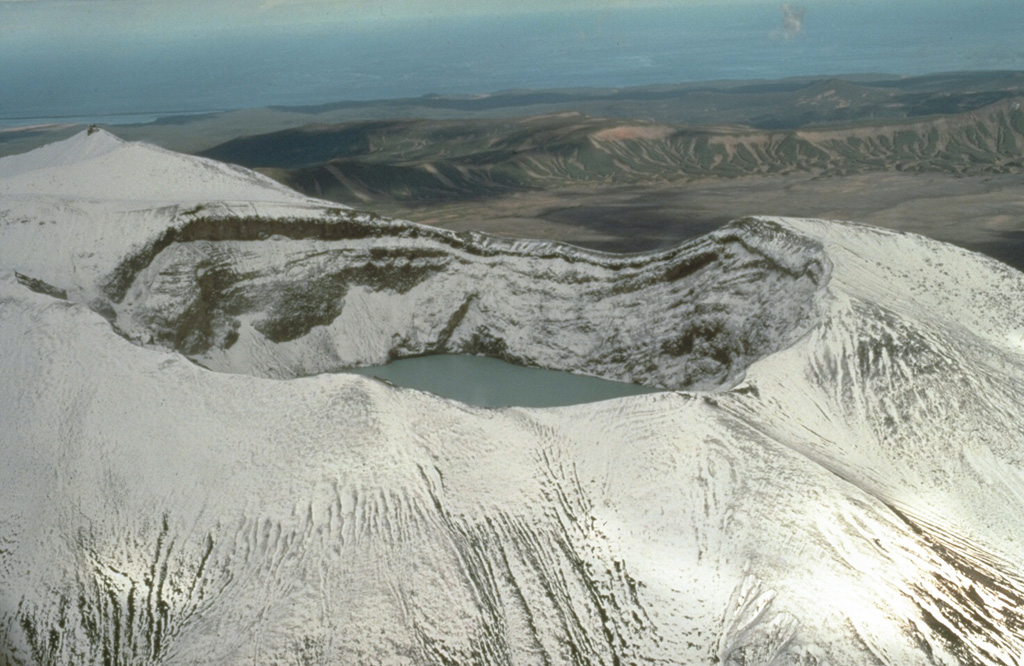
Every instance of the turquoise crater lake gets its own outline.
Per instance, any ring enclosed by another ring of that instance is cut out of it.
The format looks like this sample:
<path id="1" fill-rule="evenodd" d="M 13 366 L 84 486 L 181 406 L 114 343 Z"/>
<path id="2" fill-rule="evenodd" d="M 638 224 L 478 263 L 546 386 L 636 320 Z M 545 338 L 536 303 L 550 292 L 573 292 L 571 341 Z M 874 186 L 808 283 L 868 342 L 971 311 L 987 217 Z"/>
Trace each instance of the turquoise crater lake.
<path id="1" fill-rule="evenodd" d="M 552 407 L 587 403 L 654 392 L 659 390 L 634 384 L 551 370 L 518 366 L 493 358 L 464 355 L 431 355 L 393 361 L 385 365 L 346 369 L 345 372 L 382 378 L 398 386 L 417 389 L 472 405 L 487 407 L 519 406 L 524 407 Z"/>

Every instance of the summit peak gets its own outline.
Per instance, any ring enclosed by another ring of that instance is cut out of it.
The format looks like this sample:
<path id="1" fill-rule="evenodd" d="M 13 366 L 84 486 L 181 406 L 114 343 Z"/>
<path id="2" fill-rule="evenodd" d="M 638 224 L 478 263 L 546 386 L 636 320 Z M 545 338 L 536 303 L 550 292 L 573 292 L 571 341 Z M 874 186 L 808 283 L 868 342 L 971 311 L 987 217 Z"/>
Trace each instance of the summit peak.
<path id="1" fill-rule="evenodd" d="M 47 145 L 27 153 L 0 158 L 0 178 L 9 178 L 45 168 L 75 165 L 101 157 L 123 146 L 126 142 L 109 132 L 94 125 L 64 140 Z"/>
<path id="2" fill-rule="evenodd" d="M 148 143 L 126 141 L 100 127 L 93 125 L 66 139 L 22 154 L 0 158 L 0 192 L 8 194 L 26 194 L 95 199 L 161 202 L 252 200 L 299 202 L 308 199 L 254 172 L 205 158 L 176 153 Z"/>

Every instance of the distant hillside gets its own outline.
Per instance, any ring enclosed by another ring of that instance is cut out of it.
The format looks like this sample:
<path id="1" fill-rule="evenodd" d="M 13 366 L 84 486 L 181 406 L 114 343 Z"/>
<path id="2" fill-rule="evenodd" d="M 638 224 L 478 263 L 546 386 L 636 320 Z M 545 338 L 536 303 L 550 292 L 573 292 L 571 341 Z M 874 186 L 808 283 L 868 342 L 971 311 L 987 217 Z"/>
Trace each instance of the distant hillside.
<path id="1" fill-rule="evenodd" d="M 306 194 L 358 205 L 371 202 L 434 203 L 476 199 L 514 191 L 548 189 L 585 183 L 648 184 L 676 182 L 698 178 L 809 173 L 831 176 L 890 171 L 974 175 L 1024 172 L 1024 114 L 1020 98 L 1010 98 L 970 112 L 891 122 L 791 130 L 766 130 L 740 126 L 686 126 L 592 118 L 572 112 L 513 120 L 408 120 L 319 125 L 232 140 L 204 152 L 205 156 L 257 169 Z M 831 97 L 828 81 L 819 84 L 816 95 Z"/>
<path id="2" fill-rule="evenodd" d="M 761 129 L 790 129 L 829 124 L 914 118 L 974 110 L 1007 98 L 1024 94 L 1024 72 L 998 71 L 944 73 L 909 77 L 874 74 L 845 75 L 830 77 L 803 77 L 772 80 L 699 82 L 619 88 L 516 90 L 476 95 L 454 96 L 427 95 L 417 98 L 338 103 L 301 107 L 275 107 L 276 112 L 304 115 L 317 122 L 338 122 L 351 119 L 427 118 L 431 119 L 520 117 L 574 111 L 595 117 L 642 119 L 669 124 L 742 124 Z"/>
<path id="3" fill-rule="evenodd" d="M 906 77 L 883 74 L 845 74 L 829 77 L 802 77 L 777 80 L 709 81 L 617 88 L 526 89 L 453 96 L 429 95 L 414 98 L 347 101 L 318 105 L 236 110 L 201 115 L 164 117 L 152 123 L 118 126 L 115 133 L 126 139 L 150 142 L 172 150 L 197 153 L 235 138 L 297 128 L 312 124 L 333 125 L 343 123 L 421 119 L 438 120 L 502 120 L 574 112 L 595 118 L 614 118 L 675 125 L 742 125 L 761 130 L 793 130 L 852 124 L 894 122 L 975 111 L 1000 101 L 1024 96 L 1024 71 L 980 71 L 945 73 Z M 23 152 L 78 132 L 81 126 L 54 125 L 0 132 L 0 155 Z"/>

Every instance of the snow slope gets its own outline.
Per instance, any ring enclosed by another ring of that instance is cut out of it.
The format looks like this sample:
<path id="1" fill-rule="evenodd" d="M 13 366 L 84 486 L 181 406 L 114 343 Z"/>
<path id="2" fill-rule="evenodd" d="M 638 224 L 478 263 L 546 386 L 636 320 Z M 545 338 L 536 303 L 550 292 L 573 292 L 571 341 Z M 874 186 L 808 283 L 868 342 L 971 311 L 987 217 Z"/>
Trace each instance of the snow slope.
<path id="1" fill-rule="evenodd" d="M 1021 664 L 1024 659 L 1024 468 L 1021 415 L 1024 393 L 1024 276 L 994 261 L 920 237 L 819 220 L 748 219 L 668 252 L 619 257 L 535 242 L 512 243 L 362 216 L 282 192 L 241 170 L 199 193 L 186 184 L 206 163 L 94 135 L 81 136 L 0 165 L 0 205 L 0 452 L 0 660 L 12 663 L 651 664 Z M 527 363 L 662 385 L 666 392 L 558 409 L 479 409 L 359 376 L 321 373 L 341 365 L 441 350 L 492 354 Z M 183 188 L 157 205 L 145 165 L 167 158 Z M 35 196 L 31 188 L 64 180 L 91 183 L 91 200 L 56 186 Z M 123 176 L 116 185 L 86 173 L 98 163 Z M 130 162 L 141 175 L 137 191 L 118 157 Z M 244 186 L 264 197 L 246 209 Z"/>
<path id="2" fill-rule="evenodd" d="M 86 131 L 27 153 L 0 158 L 0 191 L 5 195 L 55 196 L 72 199 L 157 201 L 176 204 L 207 200 L 301 202 L 307 198 L 255 172 L 212 160 L 182 155 L 148 144 L 123 141 L 105 130 Z"/>
<path id="3" fill-rule="evenodd" d="M 27 153 L 0 158 L 0 266 L 32 274 L 47 281 L 63 283 L 85 300 L 93 296 L 94 285 L 129 252 L 136 251 L 168 229 L 182 225 L 198 213 L 213 207 L 220 215 L 322 216 L 334 214 L 344 207 L 304 197 L 257 173 L 211 160 L 180 155 L 148 144 L 125 142 L 101 129 L 91 133 L 84 131 L 68 139 Z"/>

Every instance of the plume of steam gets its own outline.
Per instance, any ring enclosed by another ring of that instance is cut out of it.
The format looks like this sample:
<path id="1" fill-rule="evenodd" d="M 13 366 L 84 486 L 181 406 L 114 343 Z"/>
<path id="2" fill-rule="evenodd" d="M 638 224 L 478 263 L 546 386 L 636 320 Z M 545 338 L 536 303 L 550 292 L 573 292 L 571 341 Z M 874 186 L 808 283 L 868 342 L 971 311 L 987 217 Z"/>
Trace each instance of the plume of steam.
<path id="1" fill-rule="evenodd" d="M 791 39 L 800 33 L 803 28 L 804 17 L 806 10 L 804 7 L 790 5 L 789 3 L 783 3 L 782 8 L 784 16 L 782 30 L 772 34 L 776 37 L 786 39 Z"/>

